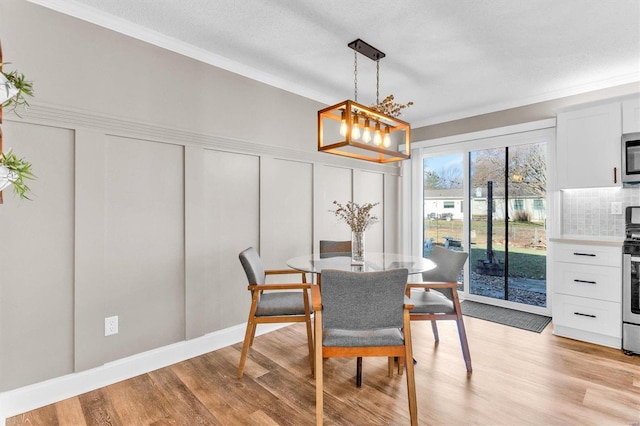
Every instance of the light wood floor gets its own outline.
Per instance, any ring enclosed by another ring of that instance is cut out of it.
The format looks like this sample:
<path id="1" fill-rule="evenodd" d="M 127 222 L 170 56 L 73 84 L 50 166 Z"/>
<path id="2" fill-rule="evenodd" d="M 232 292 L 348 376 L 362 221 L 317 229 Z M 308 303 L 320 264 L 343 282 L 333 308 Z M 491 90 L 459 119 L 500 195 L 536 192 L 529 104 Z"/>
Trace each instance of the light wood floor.
<path id="1" fill-rule="evenodd" d="M 551 324 L 541 335 L 472 318 L 465 317 L 474 370 L 471 375 L 467 376 L 453 322 L 440 322 L 441 343 L 435 347 L 428 322 L 413 322 L 414 352 L 418 360 L 416 371 L 419 423 L 428 425 L 640 425 L 640 356 L 625 356 L 621 351 L 553 336 Z M 248 358 L 244 378 L 240 380 L 235 377 L 241 346 L 235 345 L 36 410 L 8 419 L 7 425 L 206 425 L 314 425 L 314 380 L 310 377 L 304 326 L 297 324 L 257 338 Z M 386 359 L 365 358 L 363 386 L 359 389 L 354 386 L 355 359 L 333 359 L 325 361 L 325 424 L 340 425 L 409 425 L 405 376 L 386 377 Z"/>

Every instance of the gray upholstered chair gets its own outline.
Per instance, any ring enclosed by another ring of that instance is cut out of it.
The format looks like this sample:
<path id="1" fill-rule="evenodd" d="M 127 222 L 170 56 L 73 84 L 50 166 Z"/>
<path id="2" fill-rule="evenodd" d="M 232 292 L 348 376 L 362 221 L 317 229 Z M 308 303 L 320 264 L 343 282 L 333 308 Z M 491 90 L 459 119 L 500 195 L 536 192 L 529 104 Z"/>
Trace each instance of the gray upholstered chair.
<path id="1" fill-rule="evenodd" d="M 320 240 L 320 257 L 323 258 L 343 256 L 351 256 L 351 250 L 352 248 L 351 241 L 342 241 Z"/>
<path id="2" fill-rule="evenodd" d="M 457 281 L 461 271 L 468 257 L 468 253 L 446 249 L 435 245 L 429 258 L 437 265 L 435 269 L 422 273 L 423 283 L 410 283 L 407 287 L 407 293 L 411 298 L 415 306 L 410 313 L 411 320 L 430 320 L 435 341 L 440 341 L 436 321 L 441 320 L 456 320 L 458 332 L 467 372 L 472 373 L 471 358 L 459 299 L 457 291 Z"/>
<path id="3" fill-rule="evenodd" d="M 316 411 L 317 424 L 321 424 L 323 415 L 323 359 L 331 357 L 357 357 L 368 356 L 389 357 L 389 376 L 393 375 L 393 358 L 412 360 L 412 353 L 409 311 L 413 306 L 409 298 L 405 295 L 408 273 L 405 268 L 379 272 L 357 272 L 330 270 L 322 270 L 322 286 L 312 286 L 312 296 L 315 319 L 315 343 Z M 413 364 L 409 361 L 406 365 L 406 375 L 411 425 L 417 424 L 417 410 Z"/>
<path id="4" fill-rule="evenodd" d="M 314 370 L 313 353 L 313 336 L 311 327 L 310 284 L 306 283 L 306 274 L 291 269 L 277 270 L 265 270 L 261 260 L 255 248 L 251 247 L 239 253 L 239 258 L 248 279 L 252 300 L 238 371 L 238 378 L 242 378 L 248 350 L 252 346 L 255 335 L 257 324 L 262 323 L 275 323 L 306 322 L 310 366 L 312 374 Z M 266 276 L 271 275 L 282 275 L 285 274 L 301 274 L 301 283 L 266 283 Z"/>

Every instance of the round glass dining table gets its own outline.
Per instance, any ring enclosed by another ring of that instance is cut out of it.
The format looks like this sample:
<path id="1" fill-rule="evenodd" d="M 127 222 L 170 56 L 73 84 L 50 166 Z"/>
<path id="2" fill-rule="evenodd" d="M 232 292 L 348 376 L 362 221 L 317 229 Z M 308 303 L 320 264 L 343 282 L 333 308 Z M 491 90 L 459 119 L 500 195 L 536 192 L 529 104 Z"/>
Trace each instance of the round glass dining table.
<path id="1" fill-rule="evenodd" d="M 393 269 L 406 268 L 410 275 L 424 272 L 436 268 L 435 262 L 425 258 L 394 253 L 372 252 L 367 252 L 365 258 L 364 264 L 352 264 L 350 253 L 334 253 L 312 254 L 300 256 L 289 259 L 286 263 L 290 268 L 309 273 L 321 274 L 323 269 L 333 269 L 357 272 L 369 272 L 389 270 Z"/>

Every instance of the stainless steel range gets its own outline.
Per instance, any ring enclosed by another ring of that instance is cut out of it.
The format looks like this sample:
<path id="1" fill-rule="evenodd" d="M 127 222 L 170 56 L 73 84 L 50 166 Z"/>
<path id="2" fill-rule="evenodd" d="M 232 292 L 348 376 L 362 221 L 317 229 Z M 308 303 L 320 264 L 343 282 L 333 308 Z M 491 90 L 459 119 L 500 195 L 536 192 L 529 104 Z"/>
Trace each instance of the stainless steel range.
<path id="1" fill-rule="evenodd" d="M 623 246 L 623 280 L 622 311 L 623 319 L 622 342 L 622 347 L 626 354 L 640 354 L 640 206 L 631 206 L 626 208 L 626 237 Z"/>

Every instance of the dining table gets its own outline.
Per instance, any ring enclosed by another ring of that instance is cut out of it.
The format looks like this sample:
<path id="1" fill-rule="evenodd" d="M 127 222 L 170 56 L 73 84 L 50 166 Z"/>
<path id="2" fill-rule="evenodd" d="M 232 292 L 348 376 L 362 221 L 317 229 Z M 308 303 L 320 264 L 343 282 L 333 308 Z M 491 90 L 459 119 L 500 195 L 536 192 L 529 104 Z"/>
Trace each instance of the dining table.
<path id="1" fill-rule="evenodd" d="M 379 252 L 367 252 L 365 258 L 364 262 L 354 262 L 351 257 L 351 253 L 333 253 L 311 254 L 299 256 L 289 259 L 286 263 L 290 268 L 307 273 L 311 273 L 316 275 L 316 284 L 321 286 L 321 278 L 322 270 L 327 269 L 333 269 L 356 272 L 369 272 L 382 271 L 403 268 L 408 270 L 409 275 L 425 272 L 434 269 L 437 265 L 431 260 L 426 258 L 395 253 Z M 362 381 L 362 358 L 358 356 L 356 368 L 356 387 L 361 387 Z"/>
<path id="2" fill-rule="evenodd" d="M 365 258 L 364 262 L 352 262 L 351 253 L 325 253 L 307 254 L 291 258 L 286 262 L 289 267 L 303 272 L 316 274 L 318 279 L 318 284 L 321 280 L 321 274 L 323 269 L 333 269 L 356 272 L 372 272 L 403 268 L 408 270 L 409 275 L 425 272 L 433 269 L 437 266 L 433 261 L 427 258 L 396 253 L 380 252 L 367 252 Z"/>

